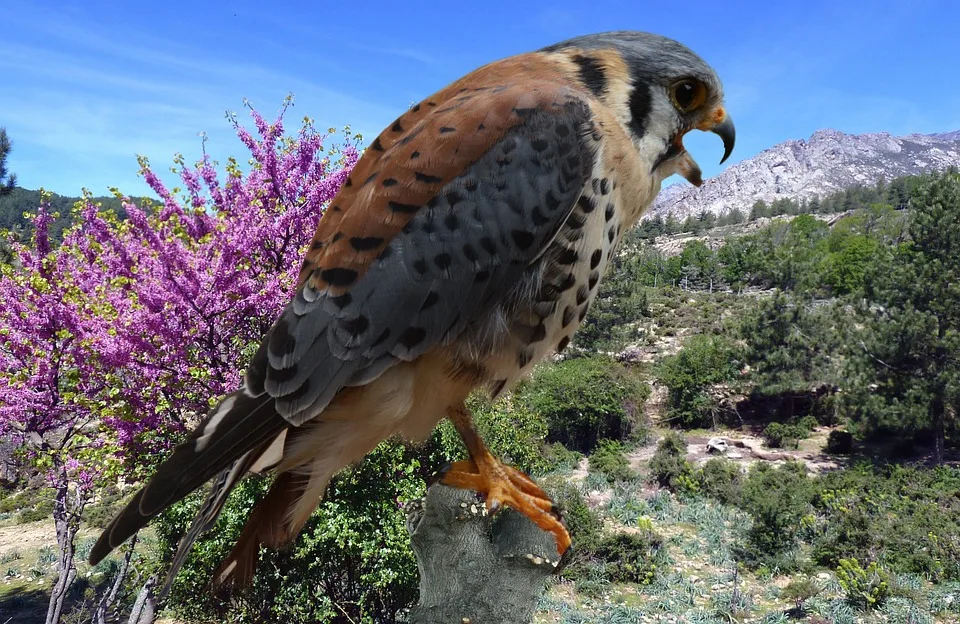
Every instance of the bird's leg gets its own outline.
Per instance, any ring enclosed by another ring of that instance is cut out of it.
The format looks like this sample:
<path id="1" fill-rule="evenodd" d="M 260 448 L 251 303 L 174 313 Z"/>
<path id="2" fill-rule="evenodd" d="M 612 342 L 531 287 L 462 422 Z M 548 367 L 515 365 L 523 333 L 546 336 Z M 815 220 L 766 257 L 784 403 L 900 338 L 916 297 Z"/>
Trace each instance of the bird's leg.
<path id="1" fill-rule="evenodd" d="M 494 513 L 503 505 L 511 507 L 524 515 L 542 529 L 551 533 L 556 541 L 558 553 L 562 556 L 571 545 L 571 539 L 548 495 L 526 474 L 507 465 L 492 456 L 477 432 L 469 409 L 463 404 L 449 410 L 448 415 L 468 449 L 471 459 L 453 463 L 443 475 L 439 482 L 447 486 L 474 490 L 485 495 L 487 512 Z"/>

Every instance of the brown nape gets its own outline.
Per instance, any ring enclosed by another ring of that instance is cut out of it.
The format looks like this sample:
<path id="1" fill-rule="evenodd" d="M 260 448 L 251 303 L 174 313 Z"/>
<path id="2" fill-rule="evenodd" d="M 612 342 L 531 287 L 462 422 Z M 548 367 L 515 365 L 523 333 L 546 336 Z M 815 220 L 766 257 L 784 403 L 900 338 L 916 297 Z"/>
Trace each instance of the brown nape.
<path id="1" fill-rule="evenodd" d="M 211 588 L 214 592 L 230 588 L 242 588 L 250 585 L 255 573 L 261 545 L 274 549 L 282 548 L 294 540 L 302 526 L 289 526 L 288 521 L 288 510 L 296 504 L 303 492 L 309 480 L 309 476 L 285 472 L 276 478 L 267 495 L 258 502 L 252 511 L 237 542 L 229 554 L 213 573 L 211 579 Z"/>

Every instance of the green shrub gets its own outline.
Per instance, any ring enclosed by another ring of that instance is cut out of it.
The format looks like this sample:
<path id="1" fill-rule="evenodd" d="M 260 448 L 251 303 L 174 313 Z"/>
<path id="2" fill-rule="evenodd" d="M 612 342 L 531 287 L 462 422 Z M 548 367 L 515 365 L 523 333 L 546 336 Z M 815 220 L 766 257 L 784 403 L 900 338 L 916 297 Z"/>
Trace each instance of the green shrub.
<path id="1" fill-rule="evenodd" d="M 734 383 L 739 377 L 738 358 L 737 350 L 731 342 L 723 336 L 697 334 L 686 340 L 678 353 L 662 359 L 656 369 L 660 382 L 668 389 L 669 417 L 684 427 L 716 426 L 729 411 L 720 400 L 717 393 L 712 391 L 719 385 Z"/>
<path id="2" fill-rule="evenodd" d="M 802 463 L 788 463 L 778 468 L 761 463 L 753 465 L 744 480 L 740 505 L 754 519 L 746 535 L 746 541 L 737 548 L 739 559 L 752 566 L 766 565 L 771 568 L 778 567 L 785 572 L 796 563 L 782 557 L 798 545 L 798 533 L 802 519 L 808 512 L 813 494 L 813 486 Z"/>
<path id="3" fill-rule="evenodd" d="M 34 507 L 21 510 L 17 516 L 19 523 L 26 523 L 44 520 L 51 519 L 53 514 L 53 501 L 40 502 Z"/>
<path id="4" fill-rule="evenodd" d="M 819 519 L 811 556 L 822 565 L 836 567 L 842 558 L 870 559 L 882 551 L 884 564 L 891 572 L 921 575 L 939 582 L 960 579 L 960 499 L 956 494 L 960 489 L 960 469 L 945 467 L 933 469 L 892 466 L 877 467 L 861 463 L 850 469 L 826 474 L 816 480 L 818 491 L 813 501 Z"/>
<path id="5" fill-rule="evenodd" d="M 551 470 L 572 470 L 578 468 L 584 455 L 577 451 L 566 448 L 563 444 L 557 442 L 545 445 L 544 458 Z"/>
<path id="6" fill-rule="evenodd" d="M 802 614 L 805 610 L 804 606 L 806 601 L 820 594 L 824 588 L 818 583 L 816 579 L 807 576 L 805 577 L 792 579 L 781 591 L 779 597 L 782 600 L 793 602 L 798 613 Z"/>
<path id="7" fill-rule="evenodd" d="M 609 440 L 602 440 L 595 449 L 589 460 L 589 468 L 592 473 L 603 474 L 609 483 L 614 483 L 618 481 L 628 481 L 634 479 L 636 475 L 629 465 L 621 442 Z"/>
<path id="8" fill-rule="evenodd" d="M 825 449 L 828 453 L 842 455 L 848 454 L 852 451 L 853 445 L 853 437 L 850 432 L 838 430 L 834 430 L 829 433 Z"/>
<path id="9" fill-rule="evenodd" d="M 854 606 L 864 609 L 872 609 L 882 606 L 890 595 L 890 578 L 888 573 L 875 562 L 871 562 L 865 570 L 856 559 L 841 559 L 836 572 L 838 581 L 846 596 L 846 600 Z"/>
<path id="10" fill-rule="evenodd" d="M 606 536 L 601 542 L 597 552 L 598 557 L 604 561 L 604 576 L 612 582 L 648 584 L 652 582 L 659 570 L 657 563 L 661 558 L 661 552 L 665 545 L 664 537 L 652 529 L 642 529 L 636 532 L 619 532 Z"/>
<path id="11" fill-rule="evenodd" d="M 532 378 L 517 387 L 518 402 L 543 418 L 547 426 L 547 441 L 559 442 L 570 448 L 589 454 L 601 439 L 623 440 L 644 436 L 644 428 L 640 420 L 641 408 L 649 394 L 649 387 L 631 371 L 612 359 L 602 356 L 567 359 L 558 363 L 540 367 Z"/>
<path id="12" fill-rule="evenodd" d="M 783 448 L 798 449 L 802 433 L 795 425 L 789 425 L 778 422 L 772 422 L 763 430 L 763 436 L 767 445 L 772 448 Z"/>
<path id="13" fill-rule="evenodd" d="M 414 602 L 418 591 L 417 568 L 405 526 L 406 514 L 399 503 L 423 496 L 426 478 L 444 463 L 435 440 L 420 449 L 393 442 L 382 443 L 361 462 L 333 478 L 323 500 L 290 549 L 263 549 L 252 586 L 235 602 L 207 592 L 210 575 L 232 546 L 256 501 L 265 494 L 270 481 L 254 474 L 241 482 L 229 498 L 214 530 L 198 538 L 172 589 L 167 605 L 179 618 L 189 621 L 228 621 L 236 623 L 271 621 L 308 622 L 317 621 L 394 622 L 398 614 Z M 155 524 L 159 551 L 169 557 L 202 501 L 196 494 L 166 511 Z"/>
<path id="14" fill-rule="evenodd" d="M 711 458 L 696 472 L 696 478 L 699 484 L 700 492 L 725 504 L 733 504 L 739 499 L 743 476 L 743 472 L 738 464 L 729 460 L 721 458 Z"/>
<path id="15" fill-rule="evenodd" d="M 670 430 L 660 441 L 649 465 L 651 478 L 659 485 L 672 491 L 685 491 L 693 481 L 694 472 L 692 466 L 686 458 L 687 444 L 682 434 Z"/>
<path id="16" fill-rule="evenodd" d="M 768 446 L 772 448 L 790 448 L 795 449 L 799 447 L 799 441 L 807 438 L 816 426 L 817 422 L 813 416 L 807 415 L 792 423 L 786 423 L 774 422 L 769 424 L 764 430 L 763 435 L 766 440 Z"/>
<path id="17" fill-rule="evenodd" d="M 579 489 L 574 485 L 568 482 L 562 482 L 552 487 L 545 487 L 561 515 L 571 536 L 574 560 L 581 561 L 594 555 L 600 544 L 603 525 L 601 518 L 589 508 Z"/>
<path id="18" fill-rule="evenodd" d="M 543 441 L 548 432 L 545 419 L 509 394 L 492 404 L 479 393 L 474 393 L 467 399 L 467 406 L 472 412 L 477 430 L 492 453 L 501 460 L 522 471 L 533 475 L 544 474 L 554 467 L 546 455 L 546 446 Z M 445 418 L 438 427 L 434 435 L 439 442 L 441 450 L 449 460 L 466 459 L 468 454 L 461 438 L 450 421 Z"/>

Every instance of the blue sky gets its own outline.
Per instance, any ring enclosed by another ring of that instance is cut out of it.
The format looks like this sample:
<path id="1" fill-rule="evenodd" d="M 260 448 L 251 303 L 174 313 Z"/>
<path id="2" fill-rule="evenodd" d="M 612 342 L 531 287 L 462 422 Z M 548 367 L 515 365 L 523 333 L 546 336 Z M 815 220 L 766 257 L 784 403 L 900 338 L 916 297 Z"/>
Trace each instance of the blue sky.
<path id="1" fill-rule="evenodd" d="M 160 172 L 167 171 L 178 151 L 191 162 L 201 154 L 200 131 L 208 135 L 207 151 L 223 163 L 230 154 L 246 161 L 246 153 L 223 114 L 231 109 L 245 119 L 244 97 L 270 118 L 290 91 L 296 98 L 290 121 L 309 114 L 321 128 L 349 125 L 369 140 L 409 105 L 481 64 L 583 33 L 620 29 L 646 30 L 673 37 L 688 45 L 716 68 L 726 86 L 728 106 L 738 126 L 738 147 L 724 168 L 783 140 L 808 137 L 816 129 L 829 127 L 848 132 L 928 133 L 960 129 L 960 44 L 955 29 L 960 20 L 960 3 L 946 1 L 854 2 L 702 2 L 695 0 L 486 1 L 461 3 L 445 2 L 196 2 L 110 2 L 95 0 L 5 0 L 0 15 L 0 118 L 15 145 L 8 163 L 22 185 L 76 196 L 83 187 L 102 195 L 113 185 L 132 195 L 147 191 L 137 174 L 136 154 L 146 155 Z M 685 142 L 708 176 L 716 174 L 722 149 L 716 136 L 692 136 Z"/>

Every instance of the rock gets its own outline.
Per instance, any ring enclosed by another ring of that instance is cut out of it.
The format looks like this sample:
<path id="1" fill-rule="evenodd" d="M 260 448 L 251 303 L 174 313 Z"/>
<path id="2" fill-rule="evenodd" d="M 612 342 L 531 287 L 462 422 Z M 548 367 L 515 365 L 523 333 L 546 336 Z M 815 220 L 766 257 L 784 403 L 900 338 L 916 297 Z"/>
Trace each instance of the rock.
<path id="1" fill-rule="evenodd" d="M 786 141 L 729 167 L 718 175 L 708 179 L 698 188 L 683 181 L 664 188 L 658 196 L 648 216 L 673 214 L 679 220 L 706 210 L 721 216 L 736 207 L 748 214 L 755 201 L 762 200 L 769 204 L 778 199 L 787 198 L 798 200 L 825 196 L 857 184 L 872 185 L 881 177 L 888 181 L 896 177 L 960 165 L 960 131 L 925 135 L 915 134 L 897 137 L 884 133 L 852 135 L 834 130 L 817 130 L 808 140 Z"/>
<path id="2" fill-rule="evenodd" d="M 726 453 L 726 457 L 729 459 L 741 459 L 743 458 L 743 454 L 739 452 L 733 451 Z"/>
<path id="3" fill-rule="evenodd" d="M 728 442 L 723 438 L 710 438 L 706 444 L 706 452 L 712 454 L 725 454 L 728 450 Z"/>

